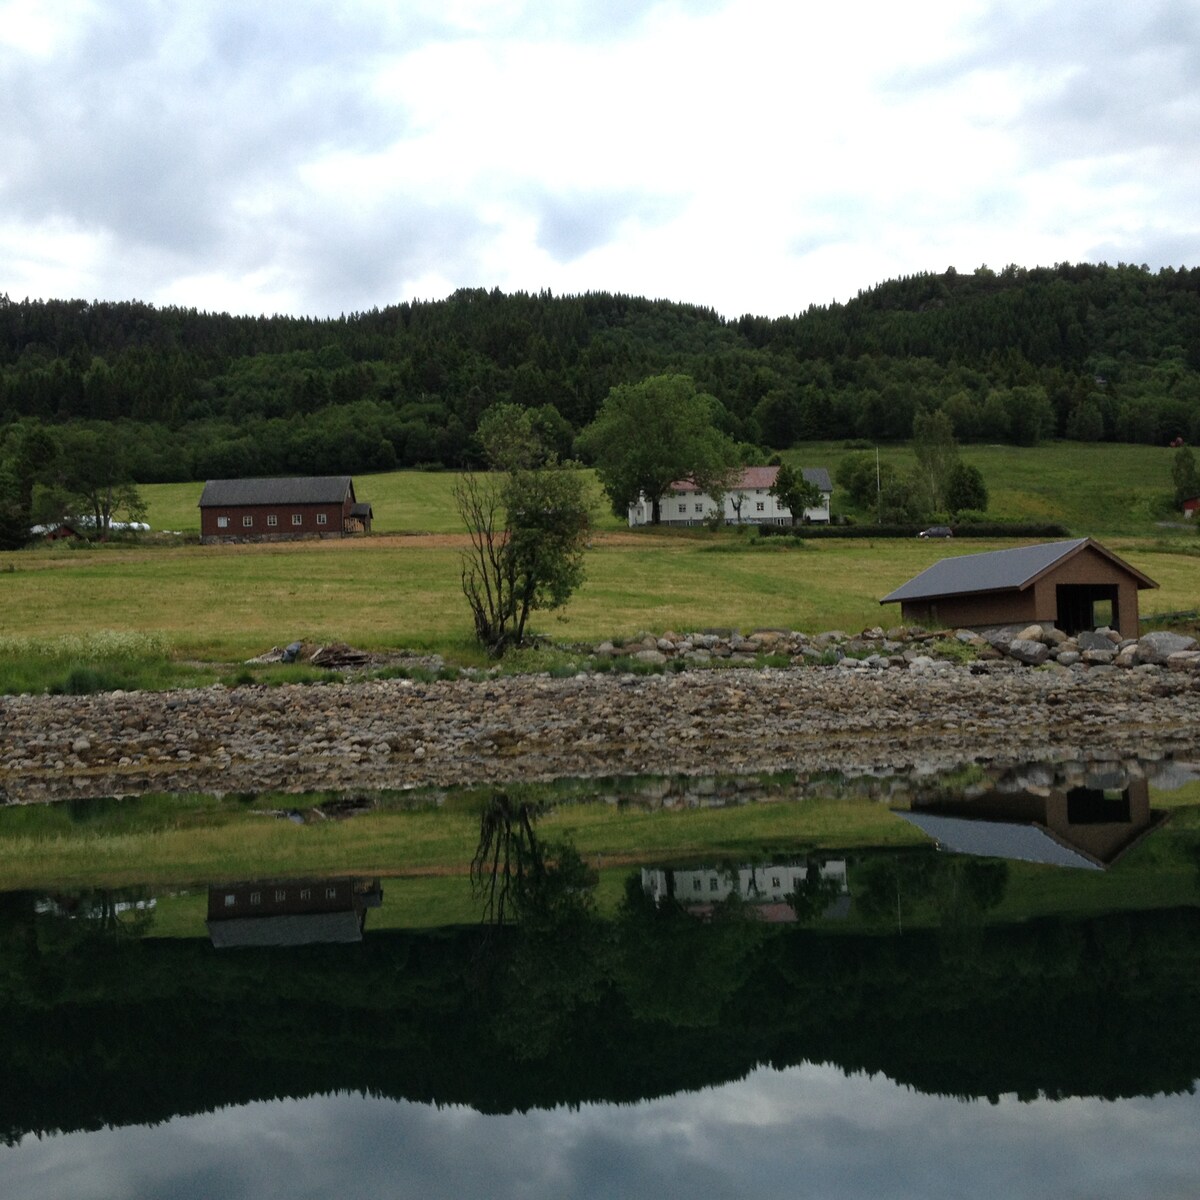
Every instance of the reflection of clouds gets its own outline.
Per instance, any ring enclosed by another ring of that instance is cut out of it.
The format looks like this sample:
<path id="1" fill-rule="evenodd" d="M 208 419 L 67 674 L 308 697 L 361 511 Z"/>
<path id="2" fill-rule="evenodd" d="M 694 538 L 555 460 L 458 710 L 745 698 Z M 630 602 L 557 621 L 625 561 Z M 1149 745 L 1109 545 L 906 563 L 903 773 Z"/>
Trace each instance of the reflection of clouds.
<path id="1" fill-rule="evenodd" d="M 179 1200 L 386 1195 L 524 1197 L 794 1196 L 851 1198 L 884 1196 L 961 1197 L 1086 1195 L 1097 1200 L 1135 1195 L 1192 1196 L 1200 1189 L 1195 1140 L 1200 1098 L 1187 1096 L 1108 1102 L 1098 1100 L 962 1102 L 918 1094 L 878 1076 L 847 1076 L 833 1067 L 807 1066 L 779 1072 L 761 1069 L 738 1083 L 635 1105 L 597 1106 L 488 1117 L 461 1106 L 440 1108 L 341 1095 L 248 1106 L 146 1127 L 33 1139 L 0 1153 L 6 1200 L 69 1196 L 76 1200 L 170 1196 Z"/>

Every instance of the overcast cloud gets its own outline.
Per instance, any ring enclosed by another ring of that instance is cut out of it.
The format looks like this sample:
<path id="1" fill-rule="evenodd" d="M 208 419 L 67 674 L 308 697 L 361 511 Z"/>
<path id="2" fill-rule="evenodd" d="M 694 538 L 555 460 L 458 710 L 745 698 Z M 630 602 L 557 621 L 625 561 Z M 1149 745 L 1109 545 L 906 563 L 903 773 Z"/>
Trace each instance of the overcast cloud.
<path id="1" fill-rule="evenodd" d="M 917 6 L 874 0 L 833 6 L 773 0 L 406 0 L 406 4 L 143 0 L 0 0 L 0 291 L 12 296 L 132 299 L 234 311 L 335 314 L 477 286 L 562 292 L 616 290 L 709 305 L 728 315 L 791 313 L 914 271 L 1107 259 L 1162 265 L 1200 265 L 1200 6 L 1193 1 L 929 0 Z"/>
<path id="2" fill-rule="evenodd" d="M 429 1106 L 342 1095 L 246 1106 L 144 1127 L 26 1139 L 0 1153 L 6 1200 L 160 1200 L 250 1200 L 406 1196 L 432 1200 L 476 1196 L 500 1200 L 781 1197 L 805 1196 L 814 1200 L 870 1200 L 883 1196 L 933 1200 L 1088 1197 L 1092 1200 L 1122 1200 L 1130 1196 L 1177 1200 L 1197 1195 L 1195 1132 L 1200 1101 L 1189 1095 L 1107 1102 L 1096 1099 L 1020 1102 L 1011 1096 L 967 1103 L 913 1092 L 880 1076 L 846 1075 L 831 1066 L 806 1066 L 783 1071 L 757 1070 L 740 1082 L 631 1105 L 594 1105 L 489 1117 L 459 1106 Z"/>

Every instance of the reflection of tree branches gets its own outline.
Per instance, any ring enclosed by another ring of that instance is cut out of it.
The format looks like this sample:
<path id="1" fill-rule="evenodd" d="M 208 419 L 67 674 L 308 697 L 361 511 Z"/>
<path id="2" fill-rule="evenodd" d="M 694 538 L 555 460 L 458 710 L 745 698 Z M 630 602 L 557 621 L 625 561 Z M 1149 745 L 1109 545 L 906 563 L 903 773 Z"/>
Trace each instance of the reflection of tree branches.
<path id="1" fill-rule="evenodd" d="M 479 842 L 470 866 L 470 875 L 474 897 L 483 900 L 483 922 L 501 925 L 516 915 L 522 894 L 530 882 L 543 874 L 545 869 L 544 851 L 533 828 L 538 812 L 538 807 L 527 802 L 515 802 L 507 793 L 497 792 L 490 797 L 481 814 Z"/>

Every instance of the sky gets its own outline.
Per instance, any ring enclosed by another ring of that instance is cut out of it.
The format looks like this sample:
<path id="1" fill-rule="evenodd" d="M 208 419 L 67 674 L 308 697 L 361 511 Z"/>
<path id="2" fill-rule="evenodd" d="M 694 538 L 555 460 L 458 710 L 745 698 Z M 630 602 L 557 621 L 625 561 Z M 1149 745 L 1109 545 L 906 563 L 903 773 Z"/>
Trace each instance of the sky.
<path id="1" fill-rule="evenodd" d="M 791 314 L 913 272 L 1093 261 L 1200 266 L 1200 4 L 1195 0 L 874 0 L 500 0 L 0 0 L 0 296 L 147 301 L 230 312 L 338 315 L 474 287 L 565 293 L 616 291 L 708 306 L 727 316 Z"/>
<path id="2" fill-rule="evenodd" d="M 759 1069 L 735 1083 L 633 1104 L 598 1104 L 489 1117 L 459 1105 L 423 1105 L 342 1094 L 248 1105 L 146 1126 L 26 1138 L 0 1153 L 6 1200 L 161 1200 L 306 1200 L 310 1197 L 488 1197 L 492 1200 L 642 1200 L 808 1197 L 812 1200 L 876 1200 L 881 1196 L 931 1200 L 1087 1197 L 1091 1200 L 1152 1196 L 1159 1200 L 1192 1200 L 1200 1180 L 1194 1140 L 1200 1101 L 1194 1094 L 1108 1102 L 1097 1099 L 962 1101 L 917 1093 L 879 1076 L 847 1075 L 835 1067 L 807 1065 L 780 1071 Z"/>

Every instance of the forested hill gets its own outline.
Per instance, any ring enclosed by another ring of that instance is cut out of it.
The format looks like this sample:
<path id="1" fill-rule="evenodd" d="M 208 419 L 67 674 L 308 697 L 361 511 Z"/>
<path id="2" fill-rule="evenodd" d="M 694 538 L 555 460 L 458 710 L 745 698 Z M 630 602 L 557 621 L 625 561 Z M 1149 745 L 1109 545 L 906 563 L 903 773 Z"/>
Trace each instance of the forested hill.
<path id="1" fill-rule="evenodd" d="M 463 290 L 442 301 L 407 303 L 330 320 L 235 316 L 128 303 L 0 301 L 0 434 L 24 417 L 55 426 L 84 422 L 122 423 L 120 442 L 131 475 L 142 482 L 261 474 L 351 472 L 470 461 L 477 418 L 493 403 L 507 401 L 540 410 L 540 423 L 565 453 L 612 386 L 667 372 L 689 374 L 724 405 L 721 424 L 736 439 L 778 449 L 802 440 L 852 437 L 883 441 L 907 438 L 917 405 L 944 407 L 960 439 L 1032 443 L 1047 437 L 1150 442 L 1200 438 L 1200 271 L 1063 264 L 1050 268 L 917 275 L 879 285 L 845 304 L 814 307 L 795 317 L 724 319 L 708 308 L 601 293 L 562 297 Z"/>

